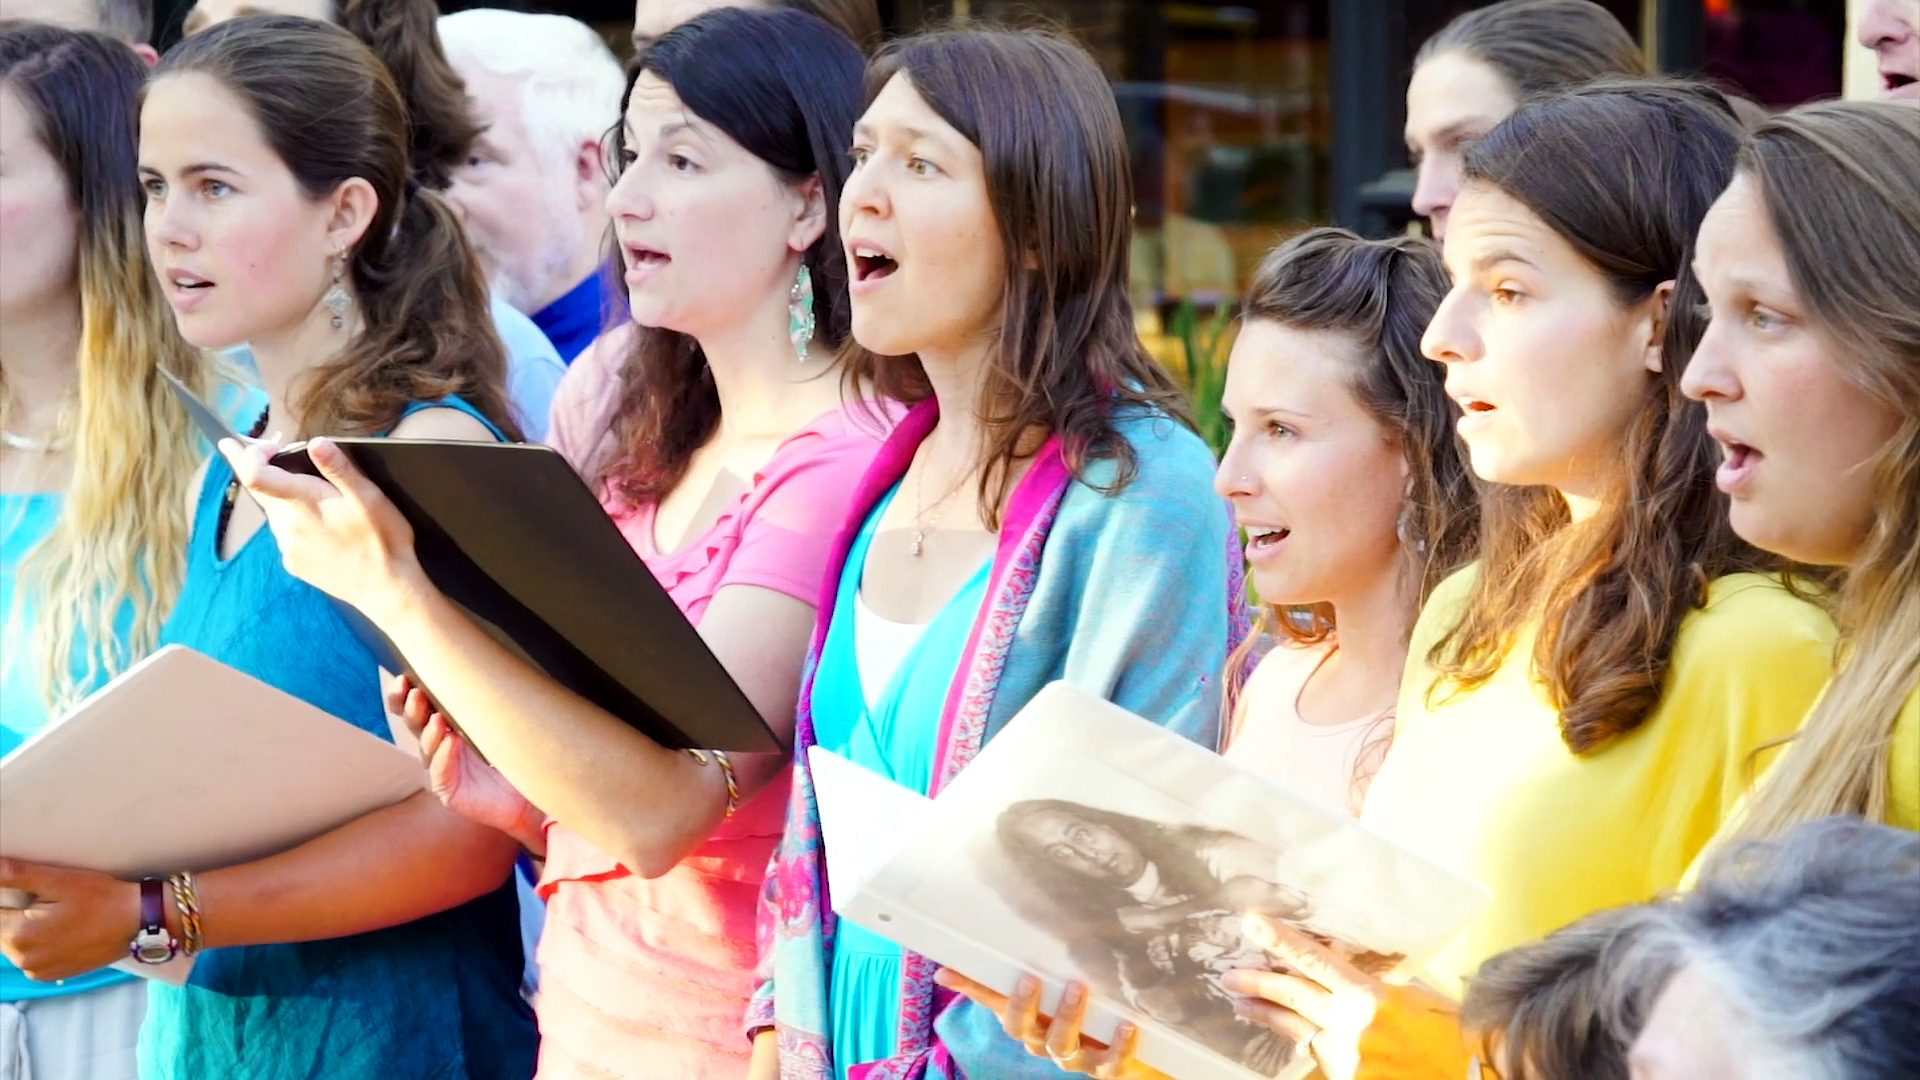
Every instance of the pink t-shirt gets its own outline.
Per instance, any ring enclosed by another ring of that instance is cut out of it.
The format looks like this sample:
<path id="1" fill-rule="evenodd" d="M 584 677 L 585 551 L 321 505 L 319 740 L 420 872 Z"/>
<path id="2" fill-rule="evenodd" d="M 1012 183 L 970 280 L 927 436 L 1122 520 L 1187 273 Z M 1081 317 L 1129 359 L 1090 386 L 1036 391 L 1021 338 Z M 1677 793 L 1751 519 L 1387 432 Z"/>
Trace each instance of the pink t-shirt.
<path id="1" fill-rule="evenodd" d="M 664 876 L 649 881 L 634 874 L 559 822 L 547 827 L 548 858 L 539 891 L 549 904 L 539 955 L 542 982 L 537 1007 L 542 1037 L 539 1078 L 609 1077 L 684 1080 L 743 1077 L 751 1051 L 740 1032 L 755 963 L 755 908 L 766 866 L 784 826 L 791 777 L 785 773 L 737 810 L 703 846 Z M 654 550 L 654 507 L 629 509 L 605 499 L 610 515 L 692 622 L 698 623 L 715 593 L 729 585 L 759 586 L 817 604 L 830 551 L 853 494 L 898 411 L 878 420 L 858 403 L 823 415 L 785 441 L 741 496 L 706 533 L 670 555 Z M 603 427 L 613 408 L 582 389 L 595 386 L 617 399 L 618 371 L 592 358 L 598 344 L 574 363 L 575 393 L 556 397 L 550 441 L 579 468 L 592 469 L 592 455 L 607 453 Z"/>

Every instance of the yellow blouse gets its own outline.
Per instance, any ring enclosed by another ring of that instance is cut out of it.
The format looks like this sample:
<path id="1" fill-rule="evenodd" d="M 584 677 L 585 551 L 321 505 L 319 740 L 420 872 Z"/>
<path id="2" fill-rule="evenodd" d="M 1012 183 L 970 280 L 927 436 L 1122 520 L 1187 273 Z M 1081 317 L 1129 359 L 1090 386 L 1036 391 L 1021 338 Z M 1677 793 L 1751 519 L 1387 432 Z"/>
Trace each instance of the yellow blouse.
<path id="1" fill-rule="evenodd" d="M 1920 831 L 1920 687 L 1916 687 L 1896 720 L 1889 761 L 1890 781 L 1889 823 L 1909 830 Z"/>
<path id="2" fill-rule="evenodd" d="M 1734 574 L 1711 583 L 1707 603 L 1681 623 L 1660 702 L 1642 726 L 1585 756 L 1576 756 L 1561 739 L 1558 715 L 1531 674 L 1534 633 L 1523 633 L 1494 677 L 1467 695 L 1427 694 L 1437 675 L 1426 659 L 1432 646 L 1457 619 L 1478 570 L 1470 567 L 1441 584 L 1424 608 L 1413 635 L 1392 748 L 1367 797 L 1363 822 L 1416 851 L 1483 881 L 1493 893 L 1492 903 L 1427 967 L 1426 980 L 1455 998 L 1482 961 L 1601 909 L 1646 900 L 1675 885 L 1771 756 L 1760 749 L 1797 729 L 1831 673 L 1835 631 L 1826 614 L 1766 576 Z"/>

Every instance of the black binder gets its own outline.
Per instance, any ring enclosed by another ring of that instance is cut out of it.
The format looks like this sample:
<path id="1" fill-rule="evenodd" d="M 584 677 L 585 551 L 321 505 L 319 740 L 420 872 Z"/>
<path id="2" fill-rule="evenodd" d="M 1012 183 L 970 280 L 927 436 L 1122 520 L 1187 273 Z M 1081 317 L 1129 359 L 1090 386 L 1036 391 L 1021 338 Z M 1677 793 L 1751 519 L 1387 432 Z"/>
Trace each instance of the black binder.
<path id="1" fill-rule="evenodd" d="M 560 683 L 668 748 L 781 753 L 785 748 L 565 459 L 541 445 L 377 438 L 338 438 L 333 440 L 406 517 L 414 530 L 416 553 L 430 581 L 501 641 Z M 375 627 L 343 603 L 342 612 L 393 671 L 404 662 Z M 277 454 L 273 464 L 290 471 L 317 474 L 301 445 Z M 197 399 L 188 407 L 198 421 L 220 424 L 210 439 L 232 436 Z"/>

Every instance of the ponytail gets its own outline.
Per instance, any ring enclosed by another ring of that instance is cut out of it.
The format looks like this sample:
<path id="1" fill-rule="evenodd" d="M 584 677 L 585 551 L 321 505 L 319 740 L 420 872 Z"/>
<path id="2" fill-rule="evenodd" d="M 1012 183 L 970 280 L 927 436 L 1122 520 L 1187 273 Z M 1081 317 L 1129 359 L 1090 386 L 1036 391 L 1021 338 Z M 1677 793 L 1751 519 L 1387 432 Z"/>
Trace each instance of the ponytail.
<path id="1" fill-rule="evenodd" d="M 508 401 L 506 352 L 493 326 L 487 287 L 464 228 L 446 200 L 430 190 L 416 189 L 405 195 L 394 231 L 386 238 L 369 235 L 353 252 L 349 267 L 365 331 L 337 360 L 313 372 L 300 390 L 298 409 L 306 429 L 314 433 L 371 434 L 391 430 L 409 403 L 459 395 L 516 442 L 522 437 Z"/>

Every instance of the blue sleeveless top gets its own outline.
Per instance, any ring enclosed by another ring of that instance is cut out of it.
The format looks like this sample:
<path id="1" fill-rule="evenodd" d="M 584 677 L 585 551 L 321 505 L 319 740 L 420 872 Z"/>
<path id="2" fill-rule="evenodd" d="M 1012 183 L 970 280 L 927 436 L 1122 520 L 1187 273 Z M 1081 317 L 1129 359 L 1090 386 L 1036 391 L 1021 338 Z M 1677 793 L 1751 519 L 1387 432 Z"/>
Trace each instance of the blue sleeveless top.
<path id="1" fill-rule="evenodd" d="M 993 561 L 987 560 L 936 615 L 901 662 L 873 709 L 867 708 L 855 641 L 855 610 L 867 555 L 878 525 L 899 490 L 898 484 L 873 510 L 851 548 L 836 593 L 832 617 L 814 677 L 811 701 L 817 744 L 923 795 L 930 787 L 941 721 L 949 694 L 986 596 Z M 837 1078 L 845 1080 L 849 1067 L 891 1057 L 896 1049 L 903 958 L 902 947 L 845 919 L 836 932 L 829 979 L 829 1009 Z"/>
<path id="2" fill-rule="evenodd" d="M 491 894 L 408 924 L 330 941 L 223 948 L 203 952 L 184 988 L 151 983 L 148 1015 L 140 1035 L 139 1066 L 143 1080 L 277 1080 L 294 1077 L 356 1080 L 524 1080 L 533 1074 L 537 1040 L 531 1009 L 518 994 L 522 964 L 514 891 L 510 878 Z M 370 733 L 391 741 L 374 655 L 354 634 L 329 596 L 287 574 L 273 532 L 263 525 L 230 559 L 220 559 L 214 533 L 232 467 L 219 455 L 212 457 L 194 516 L 186 579 L 161 643 L 185 645 L 304 700 Z M 456 408 L 488 423 L 463 400 L 415 403 L 403 415 L 434 407 Z"/>

